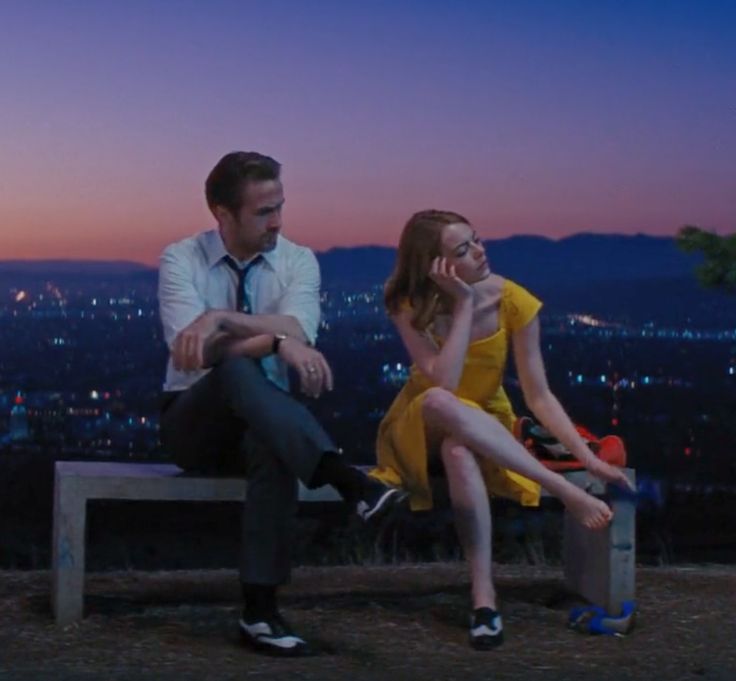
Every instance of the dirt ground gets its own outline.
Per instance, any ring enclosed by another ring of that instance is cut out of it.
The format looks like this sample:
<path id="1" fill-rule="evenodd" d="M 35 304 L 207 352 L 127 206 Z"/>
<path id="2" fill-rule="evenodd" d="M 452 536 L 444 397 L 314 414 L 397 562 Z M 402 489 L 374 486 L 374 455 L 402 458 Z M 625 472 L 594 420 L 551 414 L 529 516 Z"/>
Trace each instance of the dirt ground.
<path id="1" fill-rule="evenodd" d="M 48 572 L 0 572 L 0 681 L 115 680 L 264 679 L 347 680 L 390 679 L 464 680 L 649 679 L 720 679 L 731 681 L 736 678 L 736 566 L 640 568 L 637 577 L 639 614 L 635 630 L 628 637 L 590 636 L 566 628 L 566 614 L 575 601 L 564 593 L 560 569 L 512 565 L 499 565 L 496 571 L 507 642 L 494 652 L 475 652 L 467 646 L 468 583 L 463 563 L 435 563 L 401 566 L 298 568 L 282 599 L 284 616 L 319 650 L 315 657 L 291 660 L 262 657 L 239 645 L 236 624 L 240 602 L 236 574 L 230 571 L 136 572 L 90 574 L 87 579 L 86 616 L 82 622 L 61 628 L 53 624 L 49 603 L 50 576 Z"/>

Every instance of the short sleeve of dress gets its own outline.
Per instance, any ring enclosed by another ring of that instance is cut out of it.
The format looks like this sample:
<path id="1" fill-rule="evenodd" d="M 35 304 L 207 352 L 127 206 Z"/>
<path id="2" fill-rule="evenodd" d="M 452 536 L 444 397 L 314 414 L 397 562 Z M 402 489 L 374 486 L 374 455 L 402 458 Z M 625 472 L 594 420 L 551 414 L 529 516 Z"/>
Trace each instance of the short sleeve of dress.
<path id="1" fill-rule="evenodd" d="M 532 321 L 539 311 L 542 306 L 542 302 L 527 290 L 523 287 L 507 279 L 505 284 L 502 301 L 502 307 L 504 325 L 510 333 L 522 328 Z"/>

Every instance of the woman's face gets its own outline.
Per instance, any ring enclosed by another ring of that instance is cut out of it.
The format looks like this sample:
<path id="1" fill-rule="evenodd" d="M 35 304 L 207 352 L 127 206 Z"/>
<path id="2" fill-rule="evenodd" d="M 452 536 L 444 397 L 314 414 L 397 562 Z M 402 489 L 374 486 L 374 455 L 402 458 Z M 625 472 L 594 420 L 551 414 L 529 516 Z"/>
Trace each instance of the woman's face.
<path id="1" fill-rule="evenodd" d="M 445 227 L 442 232 L 441 239 L 442 256 L 446 258 L 448 266 L 454 266 L 457 276 L 469 285 L 482 280 L 489 276 L 490 272 L 484 248 L 471 225 L 463 223 L 453 223 Z"/>

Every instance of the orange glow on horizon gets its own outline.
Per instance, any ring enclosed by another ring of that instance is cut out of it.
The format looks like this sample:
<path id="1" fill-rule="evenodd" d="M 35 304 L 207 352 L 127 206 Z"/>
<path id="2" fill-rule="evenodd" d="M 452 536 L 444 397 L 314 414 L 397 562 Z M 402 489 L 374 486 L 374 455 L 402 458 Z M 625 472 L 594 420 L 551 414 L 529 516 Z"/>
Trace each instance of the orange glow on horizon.
<path id="1" fill-rule="evenodd" d="M 205 209 L 193 202 L 174 212 L 137 211 L 128 215 L 121 209 L 115 212 L 102 210 L 84 215 L 77 219 L 55 219 L 49 214 L 22 219 L 18 216 L 0 216 L 0 251 L 2 260 L 78 259 L 83 260 L 125 260 L 156 266 L 160 252 L 170 243 L 214 226 L 214 222 Z M 285 217 L 284 236 L 318 251 L 364 245 L 396 246 L 403 225 L 414 209 L 407 207 L 391 207 L 361 206 L 354 210 L 331 208 L 329 217 L 320 217 L 321 207 L 307 204 L 300 206 L 291 201 Z M 641 229 L 632 221 L 607 219 L 603 224 L 592 224 L 586 220 L 544 217 L 530 212 L 514 218 L 509 214 L 483 219 L 490 211 L 477 208 L 462 211 L 478 229 L 480 236 L 485 239 L 499 239 L 520 234 L 534 234 L 556 239 L 580 232 L 629 233 L 641 232 L 671 237 L 682 223 L 666 224 L 664 229 Z"/>

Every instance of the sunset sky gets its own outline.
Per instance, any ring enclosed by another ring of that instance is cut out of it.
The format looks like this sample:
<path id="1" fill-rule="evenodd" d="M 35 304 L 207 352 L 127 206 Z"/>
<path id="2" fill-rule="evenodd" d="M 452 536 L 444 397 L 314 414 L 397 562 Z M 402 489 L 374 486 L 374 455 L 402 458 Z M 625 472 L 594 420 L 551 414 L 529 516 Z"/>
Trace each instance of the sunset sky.
<path id="1" fill-rule="evenodd" d="M 726 233 L 736 230 L 736 1 L 667 1 L 379 1 L 78 1 L 50 2 L 2 0 L 0 16 L 0 258 L 70 258 L 125 259 L 154 264 L 164 244 L 213 225 L 202 195 L 204 178 L 222 154 L 237 149 L 268 152 L 284 164 L 286 234 L 319 250 L 335 246 L 395 243 L 402 224 L 413 211 L 429 207 L 452 209 L 467 215 L 488 239 L 524 233 L 558 237 L 582 231 L 671 235 L 686 222 Z"/>

